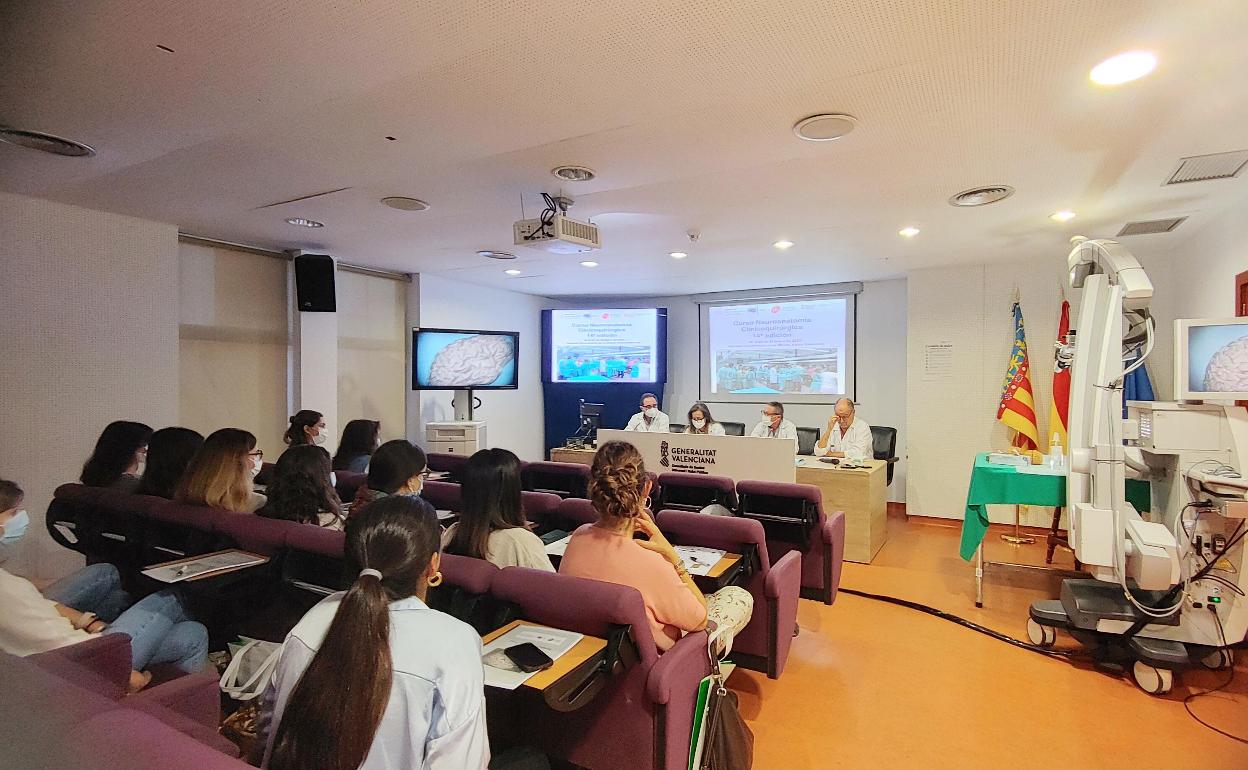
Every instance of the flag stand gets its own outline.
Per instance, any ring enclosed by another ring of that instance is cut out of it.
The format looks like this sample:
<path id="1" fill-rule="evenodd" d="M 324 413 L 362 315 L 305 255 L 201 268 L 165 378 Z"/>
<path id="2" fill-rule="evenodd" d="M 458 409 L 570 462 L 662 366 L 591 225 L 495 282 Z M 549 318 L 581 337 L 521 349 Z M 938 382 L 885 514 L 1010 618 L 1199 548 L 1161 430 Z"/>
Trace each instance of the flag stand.
<path id="1" fill-rule="evenodd" d="M 1021 515 L 1021 505 L 1015 505 L 1015 515 L 1014 530 L 1012 534 L 1008 533 L 1001 534 L 1000 538 L 1004 541 L 1013 545 L 1031 544 L 1035 543 L 1035 538 L 1021 533 L 1020 523 Z"/>

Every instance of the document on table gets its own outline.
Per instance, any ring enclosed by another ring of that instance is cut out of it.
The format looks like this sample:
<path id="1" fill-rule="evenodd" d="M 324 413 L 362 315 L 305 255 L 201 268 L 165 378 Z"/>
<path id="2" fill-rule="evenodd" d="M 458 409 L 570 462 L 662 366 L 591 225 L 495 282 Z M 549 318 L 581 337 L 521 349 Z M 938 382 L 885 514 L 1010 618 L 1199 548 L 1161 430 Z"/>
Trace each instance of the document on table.
<path id="1" fill-rule="evenodd" d="M 572 649 L 584 636 L 579 633 L 547 627 L 521 624 L 482 647 L 485 685 L 510 690 L 515 690 L 538 672 L 524 672 L 504 653 L 509 647 L 531 642 L 553 660 L 557 660 Z"/>
<path id="2" fill-rule="evenodd" d="M 235 549 L 209 554 L 192 559 L 185 559 L 166 564 L 156 565 L 143 571 L 144 575 L 165 583 L 174 583 L 218 572 L 227 571 L 262 564 L 268 561 L 266 557 Z"/>
<path id="3" fill-rule="evenodd" d="M 1037 475 L 1067 476 L 1067 471 L 1065 468 L 1059 469 L 1055 469 L 1042 465 L 1026 465 L 1017 467 L 1017 472 L 1021 473 Z"/>
<path id="4" fill-rule="evenodd" d="M 710 571 L 724 556 L 726 551 L 712 548 L 689 546 L 676 546 L 675 550 L 681 558 L 690 575 L 699 576 L 707 576 Z"/>
<path id="5" fill-rule="evenodd" d="M 562 557 L 565 553 L 572 536 L 567 534 L 567 536 L 554 542 L 550 543 L 545 546 L 545 551 L 548 556 L 555 556 Z"/>

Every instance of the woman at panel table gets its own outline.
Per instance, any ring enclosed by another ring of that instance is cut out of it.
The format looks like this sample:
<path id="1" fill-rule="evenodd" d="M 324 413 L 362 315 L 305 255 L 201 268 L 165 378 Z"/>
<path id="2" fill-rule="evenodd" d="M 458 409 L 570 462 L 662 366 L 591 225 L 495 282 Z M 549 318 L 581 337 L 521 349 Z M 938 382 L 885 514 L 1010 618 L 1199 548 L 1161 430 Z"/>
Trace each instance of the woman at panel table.
<path id="1" fill-rule="evenodd" d="M 696 402 L 689 410 L 687 416 L 688 420 L 684 432 L 688 434 L 699 434 L 723 436 L 725 432 L 724 428 L 712 418 L 709 408 L 703 402 Z"/>
<path id="2" fill-rule="evenodd" d="M 445 552 L 489 561 L 499 567 L 518 566 L 554 572 L 542 540 L 530 530 L 522 506 L 521 483 L 521 463 L 515 454 L 503 449 L 495 448 L 478 451 L 469 458 L 462 472 L 462 510 L 459 520 L 444 533 L 442 540 Z"/>
<path id="3" fill-rule="evenodd" d="M 330 482 L 330 459 L 326 450 L 317 446 L 303 445 L 288 448 L 277 461 L 272 480 L 266 488 L 267 504 L 256 512 L 259 516 L 316 525 L 336 530 L 343 530 L 342 503 Z"/>
<path id="4" fill-rule="evenodd" d="M 341 470 L 362 473 L 366 473 L 373 452 L 380 446 L 380 422 L 375 420 L 357 419 L 348 422 L 343 431 L 336 453 L 333 457 L 332 466 L 333 470 Z"/>
<path id="5" fill-rule="evenodd" d="M 836 403 L 834 415 L 829 419 L 827 430 L 815 446 L 814 455 L 821 456 L 843 457 L 853 460 L 863 460 L 871 458 L 873 454 L 873 439 L 870 427 L 865 421 L 856 418 L 855 405 L 847 398 L 842 398 Z"/>
<path id="6" fill-rule="evenodd" d="M 84 465 L 80 478 L 81 483 L 86 486 L 111 488 L 126 492 L 134 492 L 144 471 L 149 439 L 153 430 L 145 424 L 127 421 L 115 421 L 106 426 L 98 439 L 91 456 Z"/>
<path id="7" fill-rule="evenodd" d="M 256 437 L 249 432 L 234 428 L 223 428 L 209 435 L 200 449 L 192 459 L 177 489 L 174 499 L 187 504 L 217 508 L 230 511 L 252 513 L 265 505 L 268 500 L 265 496 L 254 491 L 253 482 L 263 463 L 263 451 L 256 448 Z"/>

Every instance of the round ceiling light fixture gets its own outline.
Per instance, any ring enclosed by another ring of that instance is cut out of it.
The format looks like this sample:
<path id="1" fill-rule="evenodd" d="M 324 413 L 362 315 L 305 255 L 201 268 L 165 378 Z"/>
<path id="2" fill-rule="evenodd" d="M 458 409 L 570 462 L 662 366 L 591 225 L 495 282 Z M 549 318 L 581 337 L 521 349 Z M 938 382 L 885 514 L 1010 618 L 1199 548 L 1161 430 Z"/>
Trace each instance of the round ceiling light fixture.
<path id="1" fill-rule="evenodd" d="M 552 175 L 563 181 L 574 182 L 585 182 L 593 180 L 596 176 L 596 172 L 587 167 L 578 165 L 560 165 L 551 170 Z"/>
<path id="2" fill-rule="evenodd" d="M 595 261 L 581 261 L 580 264 L 583 267 L 589 268 L 593 268 L 597 267 L 599 263 Z"/>
<path id="3" fill-rule="evenodd" d="M 1066 210 L 1059 210 L 1050 215 L 1050 219 L 1059 223 L 1064 223 L 1069 221 L 1076 217 L 1076 213 L 1074 211 Z"/>
<path id="4" fill-rule="evenodd" d="M 683 259 L 688 257 L 688 253 L 679 251 L 669 252 L 669 256 L 674 259 Z"/>
<path id="5" fill-rule="evenodd" d="M 429 204 L 421 200 L 409 197 L 397 196 L 392 196 L 381 199 L 381 203 L 393 209 L 405 211 L 424 211 L 430 208 Z"/>
<path id="6" fill-rule="evenodd" d="M 903 237 L 908 239 L 913 238 L 921 232 L 918 228 L 912 226 L 908 226 L 899 230 L 898 234 Z"/>
<path id="7" fill-rule="evenodd" d="M 499 260 L 511 260 L 516 259 L 516 255 L 510 252 L 487 250 L 477 250 L 477 255 L 484 258 Z"/>
<path id="8" fill-rule="evenodd" d="M 96 155 L 96 149 L 85 144 L 47 133 L 6 127 L 0 127 L 0 141 L 19 146 L 52 154 L 68 157 L 90 157 Z"/>
<path id="9" fill-rule="evenodd" d="M 782 250 L 786 250 L 790 248 L 795 245 L 794 242 L 787 240 L 779 240 L 773 243 L 773 247 Z"/>
<path id="10" fill-rule="evenodd" d="M 855 117 L 845 114 L 817 114 L 805 118 L 797 122 L 793 127 L 793 131 L 798 138 L 808 141 L 822 142 L 836 140 L 853 131 L 858 122 Z"/>
<path id="11" fill-rule="evenodd" d="M 1014 194 L 1015 188 L 1005 185 L 991 185 L 962 191 L 950 197 L 948 201 L 950 205 L 957 207 L 974 207 L 987 205 L 1001 201 Z"/>
<path id="12" fill-rule="evenodd" d="M 522 274 L 521 270 L 512 268 L 514 269 L 508 269 L 503 272 L 509 276 L 517 276 Z"/>
<path id="13" fill-rule="evenodd" d="M 1130 51 L 1109 58 L 1094 67 L 1089 74 L 1090 80 L 1097 85 L 1108 86 L 1120 85 L 1143 77 L 1151 73 L 1157 67 L 1157 58 L 1154 54 L 1144 51 Z"/>
<path id="14" fill-rule="evenodd" d="M 321 228 L 325 225 L 321 222 L 304 218 L 287 218 L 285 221 L 289 224 L 296 226 L 312 228 Z"/>

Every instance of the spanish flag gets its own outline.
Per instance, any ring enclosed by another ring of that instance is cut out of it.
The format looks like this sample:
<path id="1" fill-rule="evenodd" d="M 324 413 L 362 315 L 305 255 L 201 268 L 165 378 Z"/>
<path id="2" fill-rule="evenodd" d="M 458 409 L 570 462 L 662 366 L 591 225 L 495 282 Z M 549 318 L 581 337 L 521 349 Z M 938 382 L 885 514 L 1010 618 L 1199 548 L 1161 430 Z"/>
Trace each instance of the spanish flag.
<path id="1" fill-rule="evenodd" d="M 998 411 L 997 419 L 1016 432 L 1012 444 L 1023 449 L 1033 450 L 1039 448 L 1038 431 L 1022 311 L 1017 299 L 1012 307 L 1015 329 L 1015 340 L 1004 383 Z"/>
<path id="2" fill-rule="evenodd" d="M 1063 298 L 1061 307 L 1054 366 L 1052 386 L 1052 397 L 1049 428 L 1049 437 L 1057 436 L 1065 453 L 1069 451 L 1067 426 L 1071 379 L 1070 362 L 1066 339 L 1070 325 L 1069 315 L 1070 303 Z"/>

